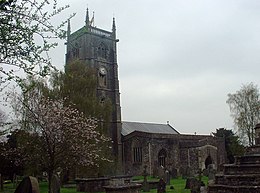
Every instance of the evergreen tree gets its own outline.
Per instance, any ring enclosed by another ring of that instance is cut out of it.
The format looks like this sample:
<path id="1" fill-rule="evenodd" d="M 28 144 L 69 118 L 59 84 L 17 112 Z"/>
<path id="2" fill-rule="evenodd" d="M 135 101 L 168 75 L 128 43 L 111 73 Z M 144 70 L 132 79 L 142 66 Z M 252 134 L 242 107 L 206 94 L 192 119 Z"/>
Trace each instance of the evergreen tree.
<path id="1" fill-rule="evenodd" d="M 61 92 L 64 98 L 66 98 L 67 104 L 74 104 L 77 109 L 82 112 L 87 116 L 91 116 L 97 118 L 99 121 L 99 128 L 105 132 L 109 126 L 109 122 L 111 118 L 111 114 L 112 108 L 111 101 L 107 100 L 101 103 L 97 96 L 97 89 L 96 91 L 97 83 L 97 77 L 94 69 L 89 67 L 81 61 L 75 61 L 70 63 L 65 66 L 65 72 L 63 78 L 63 89 L 62 87 Z"/>
<path id="2" fill-rule="evenodd" d="M 216 129 L 216 133 L 214 133 L 212 134 L 216 137 L 223 137 L 225 141 L 225 148 L 227 153 L 227 157 L 229 161 L 229 163 L 234 163 L 235 159 L 234 156 L 240 156 L 244 154 L 244 147 L 239 140 L 239 137 L 234 134 L 232 130 L 230 130 L 223 128 L 219 128 L 221 129 Z"/>

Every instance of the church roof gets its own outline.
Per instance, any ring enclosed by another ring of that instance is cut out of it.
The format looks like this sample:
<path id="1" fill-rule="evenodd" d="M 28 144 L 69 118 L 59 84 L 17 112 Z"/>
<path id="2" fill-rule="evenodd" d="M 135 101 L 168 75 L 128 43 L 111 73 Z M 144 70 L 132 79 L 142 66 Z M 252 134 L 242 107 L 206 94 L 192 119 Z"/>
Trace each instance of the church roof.
<path id="1" fill-rule="evenodd" d="M 173 127 L 168 124 L 163 124 L 149 123 L 131 122 L 123 121 L 122 124 L 122 130 L 121 134 L 124 136 L 125 136 L 135 131 L 147 132 L 148 133 L 166 134 L 178 134 L 180 133 L 173 128 Z"/>

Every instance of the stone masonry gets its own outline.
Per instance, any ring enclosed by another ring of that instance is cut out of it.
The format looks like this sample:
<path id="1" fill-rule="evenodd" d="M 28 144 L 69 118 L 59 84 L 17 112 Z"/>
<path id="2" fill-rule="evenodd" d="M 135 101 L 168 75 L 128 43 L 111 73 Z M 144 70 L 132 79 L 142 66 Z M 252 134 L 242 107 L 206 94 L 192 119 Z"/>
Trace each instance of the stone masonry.
<path id="1" fill-rule="evenodd" d="M 134 132 L 123 138 L 123 153 L 124 157 L 123 164 L 124 162 L 125 173 L 132 175 L 141 175 L 143 170 L 144 166 L 147 166 L 148 173 L 151 175 L 157 176 L 159 167 L 161 167 L 159 162 L 164 163 L 163 167 L 172 173 L 176 170 L 178 175 L 189 176 L 197 174 L 199 170 L 204 170 L 209 164 L 213 164 L 217 167 L 225 162 L 225 149 L 223 140 L 211 136 L 195 135 L 167 134 L 155 134 L 140 132 Z M 138 162 L 134 162 L 133 153 L 133 149 L 138 146 L 138 147 L 142 147 L 142 161 Z M 160 154 L 163 150 L 165 154 L 164 157 L 160 157 Z M 204 162 L 210 158 L 210 162 L 208 163 Z"/>

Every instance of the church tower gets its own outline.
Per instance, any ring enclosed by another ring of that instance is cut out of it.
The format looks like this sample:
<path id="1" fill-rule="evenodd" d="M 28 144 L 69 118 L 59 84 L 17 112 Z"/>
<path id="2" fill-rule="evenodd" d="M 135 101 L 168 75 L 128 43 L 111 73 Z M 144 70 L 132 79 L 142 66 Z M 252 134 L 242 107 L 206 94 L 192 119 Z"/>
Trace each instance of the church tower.
<path id="1" fill-rule="evenodd" d="M 97 97 L 101 103 L 108 99 L 112 102 L 112 111 L 109 131 L 108 132 L 113 142 L 113 152 L 116 158 L 117 163 L 117 167 L 119 171 L 122 166 L 122 157 L 121 132 L 122 128 L 121 117 L 120 96 L 119 89 L 118 68 L 117 59 L 117 42 L 119 41 L 116 37 L 116 31 L 115 18 L 113 18 L 112 31 L 108 31 L 98 28 L 93 25 L 94 21 L 94 17 L 90 20 L 89 16 L 89 12 L 87 8 L 86 14 L 85 25 L 81 28 L 75 32 L 71 33 L 70 21 L 68 21 L 67 38 L 66 64 L 67 64 L 75 60 L 81 60 L 95 70 L 96 75 L 97 79 Z"/>

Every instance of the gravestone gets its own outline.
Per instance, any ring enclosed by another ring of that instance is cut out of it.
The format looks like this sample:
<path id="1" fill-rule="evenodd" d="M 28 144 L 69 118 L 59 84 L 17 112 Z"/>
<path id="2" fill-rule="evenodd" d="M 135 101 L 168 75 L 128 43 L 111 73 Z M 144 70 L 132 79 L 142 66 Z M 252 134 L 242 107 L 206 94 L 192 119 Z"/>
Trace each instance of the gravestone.
<path id="1" fill-rule="evenodd" d="M 200 193 L 207 193 L 208 192 L 207 187 L 203 186 L 201 186 L 200 189 Z"/>
<path id="2" fill-rule="evenodd" d="M 34 177 L 28 176 L 30 177 L 25 177 L 21 182 L 16 189 L 14 193 L 40 193 L 39 189 L 39 185 L 37 179 Z"/>
<path id="3" fill-rule="evenodd" d="M 190 186 L 191 193 L 200 193 L 200 187 L 201 183 L 200 180 L 199 180 L 195 178 L 194 177 L 192 181 L 191 179 Z"/>
<path id="4" fill-rule="evenodd" d="M 129 183 L 131 184 L 127 184 L 115 186 L 111 185 L 102 187 L 105 189 L 105 193 L 139 193 L 142 185 L 141 184 L 137 184 Z"/>
<path id="5" fill-rule="evenodd" d="M 172 168 L 171 175 L 172 178 L 177 178 L 178 176 L 177 169 L 176 168 Z"/>
<path id="6" fill-rule="evenodd" d="M 191 185 L 190 185 L 192 180 L 194 179 L 192 178 L 187 178 L 186 181 L 185 189 L 190 189 Z"/>
<path id="7" fill-rule="evenodd" d="M 61 185 L 60 180 L 58 176 L 54 174 L 52 177 L 51 182 L 51 193 L 60 193 L 60 189 Z"/>
<path id="8" fill-rule="evenodd" d="M 149 192 L 150 190 L 149 184 L 147 180 L 147 175 L 148 175 L 147 171 L 147 167 L 145 164 L 144 168 L 144 172 L 143 173 L 144 179 L 142 188 L 144 192 Z"/>
<path id="9" fill-rule="evenodd" d="M 164 178 L 167 185 L 170 185 L 170 174 L 168 170 L 166 170 L 165 173 L 164 177 L 165 176 Z"/>
<path id="10" fill-rule="evenodd" d="M 189 189 L 193 190 L 197 189 L 196 190 L 200 188 L 201 182 L 201 181 L 195 178 L 187 178 L 186 182 L 185 189 Z"/>
<path id="11" fill-rule="evenodd" d="M 166 184 L 164 180 L 163 179 L 162 177 L 159 181 L 157 189 L 157 193 L 165 193 L 166 191 Z"/>

